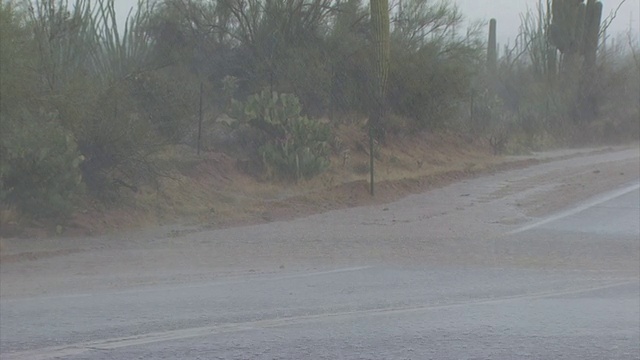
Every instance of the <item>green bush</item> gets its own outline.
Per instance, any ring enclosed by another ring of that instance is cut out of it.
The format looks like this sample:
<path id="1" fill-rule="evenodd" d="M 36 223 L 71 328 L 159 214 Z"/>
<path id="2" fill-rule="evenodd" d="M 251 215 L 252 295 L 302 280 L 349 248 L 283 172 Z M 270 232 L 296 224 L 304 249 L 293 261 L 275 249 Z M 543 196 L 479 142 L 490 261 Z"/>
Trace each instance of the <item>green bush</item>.
<path id="1" fill-rule="evenodd" d="M 413 121 L 413 128 L 433 130 L 446 127 L 459 111 L 461 102 L 466 100 L 473 76 L 477 71 L 479 63 L 483 62 L 482 43 L 478 41 L 480 33 L 477 27 L 472 26 L 465 31 L 461 31 L 465 20 L 453 2 L 445 1 L 434 2 L 415 0 L 407 0 L 399 14 L 392 33 L 392 56 L 390 62 L 388 92 L 388 103 L 390 112 Z"/>
<path id="2" fill-rule="evenodd" d="M 110 90 L 98 95 L 86 113 L 76 121 L 78 125 L 74 128 L 79 148 L 87 159 L 80 165 L 86 185 L 89 191 L 103 200 L 113 200 L 119 187 L 124 183 L 129 184 L 131 188 L 146 182 L 153 182 L 161 173 L 153 156 L 169 141 L 158 136 L 153 126 L 153 122 L 146 114 L 136 111 L 137 104 L 131 94 L 129 86 L 125 81 L 114 85 Z"/>
<path id="3" fill-rule="evenodd" d="M 24 212 L 37 217 L 64 217 L 72 212 L 74 200 L 83 190 L 81 173 L 79 167 L 84 158 L 79 152 L 73 136 L 59 125 L 55 119 L 42 119 L 25 112 L 22 117 L 15 119 L 2 118 L 2 136 L 0 140 L 0 201 L 14 206 Z"/>
<path id="4" fill-rule="evenodd" d="M 134 101 L 136 110 L 147 116 L 153 129 L 160 135 L 171 142 L 181 142 L 189 130 L 189 121 L 198 110 L 198 101 L 199 97 L 197 79 L 191 74 L 185 71 L 175 71 L 181 69 L 161 69 L 163 70 L 150 71 L 138 74 L 127 84 L 130 94 Z"/>
<path id="5" fill-rule="evenodd" d="M 487 88 L 483 87 L 478 89 L 473 92 L 471 104 L 470 115 L 471 131 L 476 134 L 484 134 L 490 132 L 500 121 L 501 116 L 505 110 L 504 108 L 504 104 L 501 98 Z"/>
<path id="6" fill-rule="evenodd" d="M 419 51 L 411 54 L 398 54 L 391 64 L 389 79 L 389 103 L 391 111 L 401 116 L 414 120 L 415 128 L 435 129 L 443 127 L 457 111 L 459 102 L 466 96 L 466 92 L 470 85 L 471 75 L 469 69 L 465 64 L 454 59 L 444 57 L 438 53 L 438 49 L 423 48 Z"/>
<path id="7" fill-rule="evenodd" d="M 328 65 L 328 57 L 324 52 L 317 47 L 319 46 L 303 46 L 295 48 L 287 49 L 281 59 L 278 59 L 275 69 L 275 73 L 278 79 L 277 87 L 280 92 L 295 93 L 300 100 L 304 107 L 306 114 L 312 114 L 312 116 L 320 116 L 325 113 L 330 103 L 331 81 L 331 70 Z"/>

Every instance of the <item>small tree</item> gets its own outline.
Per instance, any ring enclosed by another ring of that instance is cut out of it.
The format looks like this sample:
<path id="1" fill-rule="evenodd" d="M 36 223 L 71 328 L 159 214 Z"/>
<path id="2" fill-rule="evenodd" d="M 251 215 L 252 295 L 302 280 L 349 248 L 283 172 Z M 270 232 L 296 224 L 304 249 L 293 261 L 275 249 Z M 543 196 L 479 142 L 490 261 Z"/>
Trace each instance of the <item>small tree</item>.
<path id="1" fill-rule="evenodd" d="M 0 8 L 0 204 L 15 207 L 25 213 L 38 217 L 65 217 L 73 208 L 74 202 L 83 189 L 79 167 L 83 159 L 78 150 L 73 134 L 62 126 L 59 113 L 51 110 L 42 98 L 38 73 L 33 71 L 37 64 L 37 47 L 32 40 L 27 14 L 19 8 L 15 8 L 11 2 L 1 2 Z"/>

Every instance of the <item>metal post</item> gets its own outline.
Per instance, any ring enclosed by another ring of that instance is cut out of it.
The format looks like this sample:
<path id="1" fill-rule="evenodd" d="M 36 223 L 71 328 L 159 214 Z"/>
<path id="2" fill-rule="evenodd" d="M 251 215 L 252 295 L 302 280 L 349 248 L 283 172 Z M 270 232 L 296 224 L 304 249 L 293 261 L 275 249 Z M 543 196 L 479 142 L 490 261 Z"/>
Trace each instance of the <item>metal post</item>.
<path id="1" fill-rule="evenodd" d="M 203 82 L 201 82 L 200 85 L 199 106 L 199 121 L 198 126 L 197 147 L 197 155 L 200 155 L 201 145 L 201 134 L 202 130 L 203 112 Z"/>
<path id="2" fill-rule="evenodd" d="M 374 197 L 374 130 L 373 119 L 369 119 L 369 138 L 370 172 L 370 195 Z"/>

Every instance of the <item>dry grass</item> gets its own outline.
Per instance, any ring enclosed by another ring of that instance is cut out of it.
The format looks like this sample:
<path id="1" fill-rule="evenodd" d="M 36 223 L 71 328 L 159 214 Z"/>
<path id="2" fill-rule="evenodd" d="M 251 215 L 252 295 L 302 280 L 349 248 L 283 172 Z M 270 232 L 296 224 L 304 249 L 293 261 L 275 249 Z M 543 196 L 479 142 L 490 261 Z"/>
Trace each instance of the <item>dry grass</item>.
<path id="1" fill-rule="evenodd" d="M 169 179 L 162 180 L 161 191 L 147 192 L 137 198 L 140 208 L 155 215 L 161 221 L 189 221 L 215 227 L 288 218 L 319 211 L 393 199 L 418 190 L 419 181 L 413 183 L 410 179 L 436 179 L 439 174 L 455 174 L 456 179 L 463 174 L 491 166 L 496 160 L 485 145 L 472 143 L 458 136 L 449 134 L 421 134 L 403 138 L 392 138 L 381 148 L 379 158 L 376 162 L 376 179 L 379 183 L 379 193 L 376 199 L 368 199 L 368 157 L 366 135 L 358 125 L 340 126 L 337 132 L 341 135 L 341 149 L 337 149 L 331 160 L 331 167 L 321 175 L 313 179 L 296 183 L 276 183 L 260 181 L 243 173 L 236 168 L 234 159 L 220 153 L 207 153 L 195 159 L 189 154 L 177 153 L 172 160 L 181 164 L 179 170 Z M 348 149 L 349 157 L 345 160 L 344 151 Z"/>
<path id="2" fill-rule="evenodd" d="M 292 183 L 261 181 L 239 170 L 235 159 L 222 153 L 206 152 L 199 156 L 190 148 L 181 146 L 168 148 L 159 157 L 168 176 L 160 179 L 158 186 L 142 187 L 138 193 L 127 195 L 119 205 L 108 209 L 91 206 L 75 215 L 72 222 L 65 227 L 65 234 L 94 234 L 130 228 L 179 223 L 215 228 L 285 219 L 340 208 L 391 201 L 403 196 L 464 178 L 491 168 L 502 160 L 491 155 L 489 146 L 452 134 L 416 134 L 399 138 L 390 138 L 387 145 L 381 147 L 378 158 L 375 163 L 377 187 L 375 199 L 368 196 L 368 155 L 366 134 L 359 125 L 343 125 L 339 129 L 341 149 L 336 149 L 329 169 L 314 179 Z M 345 158 L 344 150 L 350 155 Z"/>
<path id="3" fill-rule="evenodd" d="M 2 236 L 7 237 L 15 236 L 19 234 L 21 229 L 22 221 L 20 213 L 13 208 L 10 207 L 0 206 L 0 241 Z M 0 243 L 1 246 L 1 240 Z"/>

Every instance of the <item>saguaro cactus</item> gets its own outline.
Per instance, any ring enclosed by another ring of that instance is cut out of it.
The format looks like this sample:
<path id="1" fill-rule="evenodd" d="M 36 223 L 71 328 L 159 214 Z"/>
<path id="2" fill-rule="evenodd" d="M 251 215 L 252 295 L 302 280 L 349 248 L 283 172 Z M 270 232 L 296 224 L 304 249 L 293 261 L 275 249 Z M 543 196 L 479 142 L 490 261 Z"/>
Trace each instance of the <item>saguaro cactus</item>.
<path id="1" fill-rule="evenodd" d="M 390 24 L 388 4 L 388 0 L 371 0 L 371 21 L 372 21 L 375 55 L 374 94 L 374 99 L 379 111 L 384 109 L 383 105 L 386 92 L 386 88 L 388 76 L 390 56 Z M 384 115 L 381 111 L 376 115 Z"/>
<path id="2" fill-rule="evenodd" d="M 583 52 L 585 60 L 585 65 L 588 70 L 594 69 L 596 62 L 596 58 L 601 22 L 603 8 L 603 4 L 599 1 L 593 0 L 588 0 L 586 5 L 585 20 L 585 28 L 583 42 Z"/>
<path id="3" fill-rule="evenodd" d="M 381 130 L 381 124 L 385 111 L 385 100 L 390 58 L 390 24 L 388 0 L 370 0 L 372 29 L 373 33 L 375 54 L 375 67 L 373 97 L 374 102 L 369 119 L 370 167 L 370 190 L 372 197 L 374 194 L 374 137 L 380 137 L 382 133 Z"/>
<path id="4" fill-rule="evenodd" d="M 598 96 L 594 91 L 593 81 L 596 77 L 596 59 L 603 6 L 601 2 L 596 0 L 566 0 L 553 0 L 552 7 L 552 22 L 548 30 L 548 38 L 550 43 L 556 47 L 562 54 L 561 70 L 565 77 L 570 83 L 579 84 L 573 117 L 575 121 L 587 122 L 595 118 L 598 112 Z"/>
<path id="5" fill-rule="evenodd" d="M 548 32 L 549 41 L 564 55 L 564 62 L 563 66 L 565 71 L 577 66 L 579 57 L 583 56 L 585 60 L 585 66 L 589 68 L 595 65 L 596 54 L 603 6 L 600 1 L 590 0 L 585 4 L 583 0 L 553 0 L 552 7 L 553 19 Z"/>
<path id="6" fill-rule="evenodd" d="M 489 25 L 489 37 L 487 53 L 487 67 L 489 71 L 493 73 L 497 70 L 497 38 L 496 33 L 497 27 L 497 23 L 496 19 L 491 19 Z"/>
<path id="7" fill-rule="evenodd" d="M 552 8 L 553 18 L 552 22 L 549 28 L 549 41 L 563 54 L 564 60 L 562 66 L 565 71 L 575 66 L 582 42 L 582 34 L 584 23 L 584 18 L 585 6 L 581 0 L 553 0 Z"/>
<path id="8" fill-rule="evenodd" d="M 558 51 L 556 47 L 547 40 L 547 69 L 548 81 L 553 82 L 557 74 L 557 53 Z M 552 0 L 546 0 L 546 7 L 545 30 L 545 34 L 548 34 L 552 21 Z"/>

